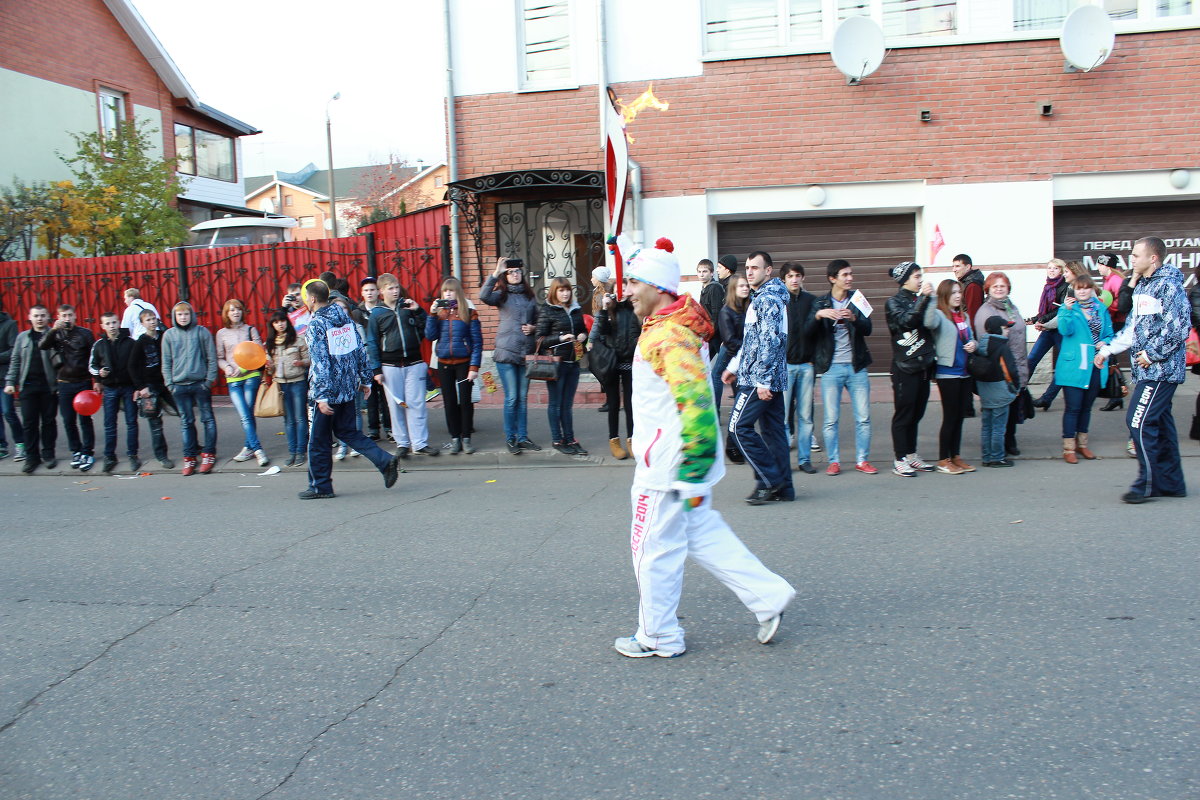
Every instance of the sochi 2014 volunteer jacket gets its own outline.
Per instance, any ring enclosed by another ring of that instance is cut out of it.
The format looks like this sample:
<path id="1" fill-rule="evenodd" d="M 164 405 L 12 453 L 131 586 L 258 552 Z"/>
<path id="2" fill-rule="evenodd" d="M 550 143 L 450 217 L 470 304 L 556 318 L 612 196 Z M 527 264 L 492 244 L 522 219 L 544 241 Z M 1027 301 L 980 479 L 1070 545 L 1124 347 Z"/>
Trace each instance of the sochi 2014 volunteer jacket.
<path id="1" fill-rule="evenodd" d="M 633 412 L 636 422 L 631 446 L 636 460 L 634 486 L 661 491 L 677 491 L 682 499 L 707 495 L 725 472 L 716 412 L 708 373 L 705 342 L 712 334 L 712 324 L 703 308 L 689 295 L 685 294 L 665 309 L 645 320 L 633 362 Z"/>

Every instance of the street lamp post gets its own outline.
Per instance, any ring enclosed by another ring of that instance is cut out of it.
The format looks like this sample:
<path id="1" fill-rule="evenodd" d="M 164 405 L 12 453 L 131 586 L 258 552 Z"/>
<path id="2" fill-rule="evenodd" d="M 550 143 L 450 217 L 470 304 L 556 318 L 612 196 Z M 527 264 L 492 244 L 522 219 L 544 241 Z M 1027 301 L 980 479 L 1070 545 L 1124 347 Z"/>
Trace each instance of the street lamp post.
<path id="1" fill-rule="evenodd" d="M 336 92 L 327 102 L 326 110 L 327 155 L 328 165 L 328 188 L 330 215 L 331 231 L 333 239 L 338 237 L 338 226 L 334 180 L 334 167 L 332 151 L 332 144 L 330 110 L 330 104 L 340 98 L 340 92 Z"/>

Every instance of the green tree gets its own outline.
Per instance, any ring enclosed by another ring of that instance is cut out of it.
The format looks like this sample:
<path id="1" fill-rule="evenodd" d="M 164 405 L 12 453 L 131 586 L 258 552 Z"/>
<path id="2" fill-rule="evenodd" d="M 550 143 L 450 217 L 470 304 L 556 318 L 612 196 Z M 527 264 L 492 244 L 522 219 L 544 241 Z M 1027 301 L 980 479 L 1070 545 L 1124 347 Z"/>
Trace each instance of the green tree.
<path id="1" fill-rule="evenodd" d="M 13 185 L 0 192 L 0 261 L 64 258 L 78 254 L 67 246 L 71 240 L 93 240 L 110 234 L 122 225 L 120 216 L 108 213 L 102 205 L 78 191 L 70 180 L 52 183 L 36 182 L 27 185 L 15 180 Z"/>
<path id="2" fill-rule="evenodd" d="M 173 205 L 181 187 L 176 171 L 176 159 L 164 159 L 153 154 L 156 130 L 142 121 L 118 124 L 115 134 L 105 137 L 99 133 L 71 134 L 78 148 L 73 156 L 58 155 L 71 171 L 75 180 L 63 191 L 74 196 L 61 198 L 72 216 L 66 236 L 81 254 L 90 256 L 113 255 L 161 251 L 184 242 L 188 232 L 189 222 Z"/>

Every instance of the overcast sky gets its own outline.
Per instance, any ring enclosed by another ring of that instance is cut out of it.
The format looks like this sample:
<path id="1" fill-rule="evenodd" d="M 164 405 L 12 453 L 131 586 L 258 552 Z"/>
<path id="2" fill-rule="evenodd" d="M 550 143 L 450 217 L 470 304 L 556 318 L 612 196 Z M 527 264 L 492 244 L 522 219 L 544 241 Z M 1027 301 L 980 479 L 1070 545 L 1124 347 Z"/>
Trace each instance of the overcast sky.
<path id="1" fill-rule="evenodd" d="M 335 168 L 385 163 L 391 154 L 414 163 L 421 157 L 428 166 L 445 158 L 444 100 L 443 3 L 429 0 L 362 0 L 345 4 L 307 0 L 207 0 L 199 5 L 171 0 L 131 0 L 202 101 L 263 131 L 241 139 L 247 177 L 300 169 L 311 161 L 319 168 L 326 168 L 325 110 L 327 101 L 338 91 L 342 97 L 330 104 Z"/>

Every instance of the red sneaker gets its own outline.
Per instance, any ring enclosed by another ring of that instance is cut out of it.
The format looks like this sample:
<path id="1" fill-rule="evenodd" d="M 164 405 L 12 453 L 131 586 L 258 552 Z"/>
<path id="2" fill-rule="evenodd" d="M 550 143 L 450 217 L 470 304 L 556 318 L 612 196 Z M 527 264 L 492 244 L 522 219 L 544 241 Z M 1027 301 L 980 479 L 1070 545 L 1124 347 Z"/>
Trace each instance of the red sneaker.
<path id="1" fill-rule="evenodd" d="M 840 464 L 837 462 L 830 462 L 826 470 L 827 475 L 835 476 L 840 474 Z"/>
<path id="2" fill-rule="evenodd" d="M 197 460 L 193 457 L 183 457 L 183 465 L 181 474 L 184 476 L 190 476 L 195 473 L 197 466 Z"/>
<path id="3" fill-rule="evenodd" d="M 210 453 L 202 453 L 200 459 L 199 474 L 209 474 L 215 465 L 215 455 Z"/>
<path id="4" fill-rule="evenodd" d="M 872 475 L 877 474 L 879 471 L 866 461 L 856 463 L 855 468 L 856 470 L 865 474 Z"/>

